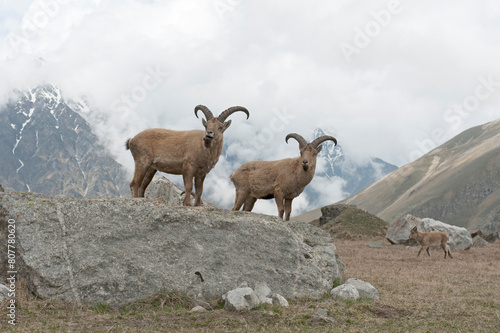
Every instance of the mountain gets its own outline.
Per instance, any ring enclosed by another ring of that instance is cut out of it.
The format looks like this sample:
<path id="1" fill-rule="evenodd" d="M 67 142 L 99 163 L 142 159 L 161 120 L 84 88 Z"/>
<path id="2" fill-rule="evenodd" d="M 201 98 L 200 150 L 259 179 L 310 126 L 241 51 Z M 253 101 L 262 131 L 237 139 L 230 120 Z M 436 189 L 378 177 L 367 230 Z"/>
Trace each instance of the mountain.
<path id="1" fill-rule="evenodd" d="M 66 101 L 57 87 L 52 84 L 35 88 L 25 92 L 16 92 L 16 96 L 0 108 L 0 178 L 0 182 L 7 191 L 30 191 L 52 195 L 75 197 L 107 197 L 130 196 L 126 173 L 122 166 L 113 159 L 102 145 L 98 144 L 98 139 L 87 122 L 74 108 L 83 107 L 77 103 Z"/>
<path id="2" fill-rule="evenodd" d="M 450 224 L 472 228 L 482 227 L 484 234 L 499 230 L 500 224 L 500 119 L 465 131 L 413 162 L 398 169 L 367 188 L 345 200 L 345 204 L 353 204 L 370 212 L 389 222 L 393 222 L 399 217 L 405 214 L 436 219 Z"/>
<path id="3" fill-rule="evenodd" d="M 364 188 L 370 185 L 384 176 L 397 169 L 397 167 L 378 158 L 371 157 L 368 162 L 364 163 L 356 162 L 344 154 L 342 147 L 340 142 L 336 147 L 332 141 L 326 141 L 322 144 L 323 148 L 318 157 L 318 159 L 325 161 L 326 168 L 316 173 L 315 177 L 323 177 L 331 180 L 337 177 L 345 181 L 342 190 L 346 196 L 350 196 L 358 192 Z M 313 139 L 327 134 L 323 129 L 318 128 L 314 130 Z M 306 187 L 305 191 L 311 198 L 315 198 L 315 194 L 313 193 L 311 188 Z"/>

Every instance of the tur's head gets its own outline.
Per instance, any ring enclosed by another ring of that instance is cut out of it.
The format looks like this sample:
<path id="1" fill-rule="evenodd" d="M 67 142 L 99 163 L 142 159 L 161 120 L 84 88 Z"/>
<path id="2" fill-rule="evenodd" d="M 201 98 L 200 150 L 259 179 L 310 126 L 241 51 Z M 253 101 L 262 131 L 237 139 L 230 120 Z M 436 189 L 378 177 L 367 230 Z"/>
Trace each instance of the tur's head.
<path id="1" fill-rule="evenodd" d="M 417 238 L 418 230 L 416 225 L 415 227 L 414 227 L 411 229 L 409 239 L 415 239 Z"/>
<path id="2" fill-rule="evenodd" d="M 229 108 L 221 113 L 218 117 L 214 117 L 212 113 L 206 106 L 202 105 L 197 105 L 194 110 L 196 117 L 198 118 L 197 111 L 202 111 L 206 119 L 202 119 L 202 123 L 205 128 L 205 132 L 204 141 L 208 148 L 213 140 L 219 141 L 223 136 L 223 132 L 231 125 L 231 120 L 225 121 L 232 113 L 239 111 L 245 112 L 247 115 L 247 120 L 249 116 L 249 113 L 247 109 L 243 107 L 239 106 L 234 106 Z"/>
<path id="3" fill-rule="evenodd" d="M 285 140 L 288 144 L 288 138 L 293 138 L 298 141 L 301 155 L 302 159 L 302 166 L 304 171 L 308 171 L 310 167 L 313 171 L 315 169 L 316 161 L 318 153 L 322 150 L 322 146 L 320 144 L 325 141 L 329 140 L 333 141 L 335 145 L 337 145 L 337 141 L 334 137 L 325 135 L 317 138 L 310 143 L 307 142 L 303 137 L 296 133 L 291 133 L 286 136 Z"/>

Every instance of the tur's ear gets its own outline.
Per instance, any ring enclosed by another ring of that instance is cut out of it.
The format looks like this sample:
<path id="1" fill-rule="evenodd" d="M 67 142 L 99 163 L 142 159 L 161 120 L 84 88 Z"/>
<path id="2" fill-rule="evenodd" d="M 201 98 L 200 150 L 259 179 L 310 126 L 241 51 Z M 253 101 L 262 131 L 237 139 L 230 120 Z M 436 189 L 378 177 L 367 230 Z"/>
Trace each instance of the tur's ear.
<path id="1" fill-rule="evenodd" d="M 417 226 L 416 226 L 412 228 L 412 231 L 416 231 L 417 230 Z"/>
<path id="2" fill-rule="evenodd" d="M 317 153 L 319 153 L 322 149 L 323 146 L 321 145 L 316 148 Z"/>
<path id="3" fill-rule="evenodd" d="M 229 120 L 225 122 L 224 125 L 224 131 L 230 126 L 232 121 L 230 120 Z"/>
<path id="4" fill-rule="evenodd" d="M 207 127 L 207 122 L 203 117 L 202 119 L 202 123 L 205 128 Z"/>

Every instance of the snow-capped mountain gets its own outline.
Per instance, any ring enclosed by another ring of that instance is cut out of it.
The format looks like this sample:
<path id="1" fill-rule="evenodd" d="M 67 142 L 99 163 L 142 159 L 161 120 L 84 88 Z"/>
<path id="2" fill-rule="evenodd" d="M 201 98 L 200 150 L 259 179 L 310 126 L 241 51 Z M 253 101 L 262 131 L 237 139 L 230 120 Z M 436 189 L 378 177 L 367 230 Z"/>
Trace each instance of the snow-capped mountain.
<path id="1" fill-rule="evenodd" d="M 17 92 L 15 97 L 8 103 L 0 107 L 0 178 L 0 182 L 7 191 L 31 191 L 53 195 L 81 197 L 114 196 L 128 196 L 129 192 L 125 171 L 108 153 L 99 143 L 86 120 L 73 110 L 63 98 L 60 90 L 55 85 L 45 85 L 23 92 Z"/>
<path id="2" fill-rule="evenodd" d="M 365 163 L 360 164 L 344 154 L 341 143 L 339 143 L 336 147 L 332 141 L 325 141 L 321 152 L 317 159 L 323 160 L 326 166 L 323 171 L 316 172 L 316 176 L 323 177 L 332 180 L 337 177 L 345 181 L 342 189 L 346 196 L 350 196 L 354 194 L 378 180 L 387 174 L 397 169 L 397 167 L 378 158 L 372 157 Z M 317 128 L 314 132 L 313 138 L 326 135 L 323 129 Z M 312 194 L 306 188 L 306 193 Z"/>

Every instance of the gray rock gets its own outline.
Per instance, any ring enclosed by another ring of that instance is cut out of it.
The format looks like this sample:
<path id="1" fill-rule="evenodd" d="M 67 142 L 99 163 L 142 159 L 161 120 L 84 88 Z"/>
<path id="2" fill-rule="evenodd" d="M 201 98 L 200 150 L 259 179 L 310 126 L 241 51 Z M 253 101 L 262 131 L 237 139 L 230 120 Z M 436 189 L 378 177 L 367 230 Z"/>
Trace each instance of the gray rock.
<path id="1" fill-rule="evenodd" d="M 16 218 L 17 268 L 19 275 L 26 279 L 30 291 L 44 299 L 58 299 L 76 303 L 103 303 L 119 306 L 150 297 L 162 291 L 177 291 L 192 297 L 201 294 L 205 300 L 215 300 L 245 280 L 252 284 L 264 280 L 272 291 L 287 298 L 304 297 L 321 298 L 324 293 L 330 291 L 333 281 L 342 277 L 342 266 L 329 234 L 307 223 L 295 222 L 286 223 L 276 217 L 244 212 L 236 212 L 206 207 L 176 207 L 145 199 L 89 199 L 53 197 L 32 193 L 0 193 L 0 232 L 6 231 L 9 218 Z M 0 269 L 0 278 L 6 279 L 5 264 Z M 0 248 L 6 248 L 6 238 L 0 238 Z"/>
<path id="2" fill-rule="evenodd" d="M 183 206 L 183 201 L 185 196 L 183 187 L 173 183 L 167 177 L 161 176 L 154 179 L 146 189 L 145 194 L 145 198 L 155 201 L 160 201 L 166 204 L 174 206 Z M 217 207 L 207 200 L 202 197 L 202 202 L 204 206 Z M 192 202 L 194 205 L 194 198 Z"/>
<path id="3" fill-rule="evenodd" d="M 330 293 L 332 297 L 342 300 L 356 300 L 360 298 L 359 292 L 358 291 L 353 285 L 349 284 L 343 284 L 332 289 Z"/>
<path id="4" fill-rule="evenodd" d="M 489 243 L 481 237 L 479 236 L 477 236 L 473 238 L 473 242 L 472 247 L 475 248 L 484 248 L 489 246 Z"/>
<path id="5" fill-rule="evenodd" d="M 354 278 L 350 278 L 344 283 L 347 285 L 352 285 L 358 290 L 360 299 L 361 298 L 366 298 L 376 300 L 380 299 L 379 298 L 379 294 L 377 290 L 374 286 L 367 282 Z"/>
<path id="6" fill-rule="evenodd" d="M 4 189 L 2 185 L 0 183 L 0 192 L 4 192 Z"/>
<path id="7" fill-rule="evenodd" d="M 387 229 L 386 237 L 391 244 L 397 244 L 410 245 L 414 246 L 419 245 L 417 241 L 413 239 L 409 240 L 410 232 L 413 227 L 420 225 L 421 219 L 408 214 L 398 219 L 396 222 L 395 222 L 389 226 L 388 231 Z"/>
<path id="8" fill-rule="evenodd" d="M 196 306 L 189 311 L 191 312 L 207 312 L 207 309 L 201 306 Z"/>
<path id="9" fill-rule="evenodd" d="M 472 244 L 472 239 L 469 232 L 464 228 L 447 224 L 430 218 L 423 218 L 423 219 L 407 214 L 391 225 L 387 231 L 386 238 L 393 244 L 400 244 L 414 246 L 420 245 L 415 239 L 409 240 L 410 230 L 417 225 L 419 231 L 424 232 L 440 231 L 445 233 L 449 236 L 449 240 L 448 244 L 451 250 L 456 249 L 464 250 L 470 248 Z"/>
<path id="10" fill-rule="evenodd" d="M 446 233 L 449 237 L 448 245 L 449 245 L 451 250 L 457 249 L 461 250 L 465 250 L 469 249 L 472 245 L 472 238 L 469 232 L 466 228 L 451 225 L 429 218 L 423 218 L 418 229 L 421 231 L 427 232 L 438 231 Z"/>
<path id="11" fill-rule="evenodd" d="M 324 308 L 317 308 L 315 312 L 313 317 L 309 320 L 310 324 L 316 325 L 321 324 L 334 324 L 335 322 L 334 318 L 328 316 L 328 310 Z"/>
<path id="12" fill-rule="evenodd" d="M 380 242 L 376 241 L 375 241 L 368 243 L 366 246 L 366 247 L 371 248 L 381 248 L 383 247 L 381 243 L 380 245 Z"/>
<path id="13" fill-rule="evenodd" d="M 255 285 L 254 290 L 258 297 L 260 301 L 260 303 L 269 304 L 273 305 L 273 300 L 268 296 L 271 296 L 271 290 L 265 282 L 257 282 Z"/>
<path id="14" fill-rule="evenodd" d="M 247 287 L 243 288 L 239 288 L 232 290 L 227 293 L 222 297 L 224 301 L 224 307 L 226 310 L 233 311 L 249 310 L 254 308 L 261 304 L 259 298 L 253 289 Z"/>
<path id="15" fill-rule="evenodd" d="M 10 289 L 6 286 L 2 284 L 0 284 L 0 302 L 8 298 L 8 296 Z"/>
<path id="16" fill-rule="evenodd" d="M 275 305 L 286 307 L 290 306 L 289 305 L 288 301 L 282 296 L 278 294 L 273 294 L 272 297 L 272 304 Z"/>

